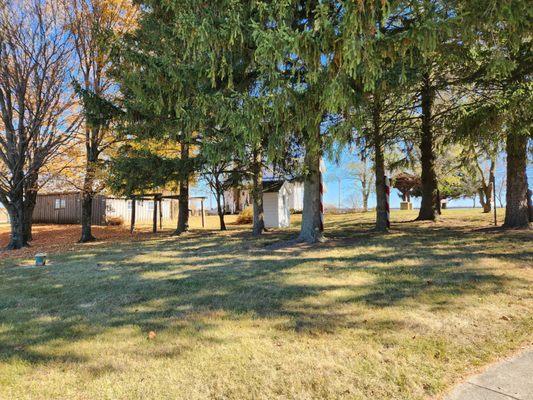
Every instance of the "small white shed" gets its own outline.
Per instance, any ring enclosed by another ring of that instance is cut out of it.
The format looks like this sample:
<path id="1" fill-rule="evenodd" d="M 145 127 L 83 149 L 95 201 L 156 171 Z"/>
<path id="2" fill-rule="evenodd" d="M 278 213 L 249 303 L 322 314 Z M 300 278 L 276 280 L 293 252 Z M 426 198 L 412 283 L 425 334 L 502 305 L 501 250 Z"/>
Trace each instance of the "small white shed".
<path id="1" fill-rule="evenodd" d="M 281 180 L 263 181 L 263 196 L 264 218 L 265 227 L 270 228 L 290 227 L 290 185 L 287 181 Z"/>

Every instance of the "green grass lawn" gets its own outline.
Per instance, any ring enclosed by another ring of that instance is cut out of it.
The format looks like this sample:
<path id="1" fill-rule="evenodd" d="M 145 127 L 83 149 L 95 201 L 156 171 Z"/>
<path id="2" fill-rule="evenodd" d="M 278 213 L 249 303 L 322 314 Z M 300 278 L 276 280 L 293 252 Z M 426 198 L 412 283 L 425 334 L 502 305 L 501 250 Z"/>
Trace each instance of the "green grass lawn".
<path id="1" fill-rule="evenodd" d="M 327 216 L 328 243 L 312 246 L 275 246 L 276 241 L 287 239 L 297 228 L 253 239 L 246 229 L 233 227 L 228 233 L 191 233 L 182 237 L 158 238 L 147 242 L 85 247 L 76 252 L 52 256 L 51 264 L 44 268 L 30 267 L 29 261 L 7 260 L 0 262 L 0 399 L 9 399 L 337 399 L 423 399 L 442 394 L 459 379 L 486 364 L 521 348 L 533 341 L 533 237 L 531 232 L 496 232 L 477 228 L 489 226 L 491 216 L 476 210 L 446 210 L 439 223 L 396 223 L 389 235 L 370 233 L 372 214 Z M 415 213 L 394 212 L 393 221 L 410 220 Z M 147 338 L 152 330 L 156 338 Z"/>

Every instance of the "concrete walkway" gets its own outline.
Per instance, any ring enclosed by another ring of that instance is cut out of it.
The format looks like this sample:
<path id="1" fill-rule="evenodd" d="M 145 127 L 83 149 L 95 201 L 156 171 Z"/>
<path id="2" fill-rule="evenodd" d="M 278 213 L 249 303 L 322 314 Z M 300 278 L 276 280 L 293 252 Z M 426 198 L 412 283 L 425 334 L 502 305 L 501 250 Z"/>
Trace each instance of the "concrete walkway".
<path id="1" fill-rule="evenodd" d="M 533 400 L 533 349 L 530 348 L 514 357 L 488 368 L 484 373 L 471 377 L 461 384 L 456 387 L 444 400 Z"/>

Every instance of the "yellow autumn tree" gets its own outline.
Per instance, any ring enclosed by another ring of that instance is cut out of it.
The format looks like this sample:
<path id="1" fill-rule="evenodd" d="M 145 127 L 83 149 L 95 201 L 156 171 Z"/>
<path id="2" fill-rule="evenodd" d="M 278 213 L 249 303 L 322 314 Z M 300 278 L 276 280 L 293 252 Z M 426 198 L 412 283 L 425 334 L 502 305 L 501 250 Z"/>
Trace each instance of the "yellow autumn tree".
<path id="1" fill-rule="evenodd" d="M 75 76 L 77 90 L 95 97 L 111 101 L 117 96 L 117 90 L 109 73 L 110 67 L 110 49 L 106 42 L 109 35 L 123 33 L 135 27 L 138 9 L 131 0 L 61 0 L 66 23 L 74 49 L 74 53 L 76 61 Z M 82 228 L 80 243 L 94 240 L 91 229 L 92 205 L 94 196 L 103 189 L 102 169 L 103 161 L 118 142 L 111 125 L 105 123 L 101 124 L 90 120 L 85 112 L 84 119 L 84 124 L 78 135 L 78 145 L 84 155 L 80 168 L 70 168 L 72 181 L 82 191 L 82 216 L 81 220 Z"/>

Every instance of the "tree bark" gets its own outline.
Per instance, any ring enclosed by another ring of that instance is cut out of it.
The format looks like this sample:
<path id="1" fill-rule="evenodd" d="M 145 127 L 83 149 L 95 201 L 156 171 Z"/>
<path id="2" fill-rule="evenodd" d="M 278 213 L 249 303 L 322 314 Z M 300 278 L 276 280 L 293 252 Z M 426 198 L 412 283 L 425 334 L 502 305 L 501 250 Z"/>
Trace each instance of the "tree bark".
<path id="1" fill-rule="evenodd" d="M 27 243 L 31 242 L 33 239 L 32 231 L 33 219 L 33 213 L 36 203 L 37 191 L 31 191 L 26 194 L 26 198 L 24 204 L 24 242 Z"/>
<path id="2" fill-rule="evenodd" d="M 27 177 L 24 186 L 24 194 L 25 192 L 24 201 L 24 242 L 27 243 L 31 242 L 33 240 L 32 231 L 33 213 L 36 203 L 37 199 L 38 187 L 38 174 L 34 174 L 31 176 Z"/>
<path id="3" fill-rule="evenodd" d="M 24 203 L 23 199 L 22 194 L 15 196 L 11 200 L 11 204 L 6 208 L 9 214 L 11 226 L 11 232 L 10 241 L 6 248 L 9 250 L 20 249 L 27 246 L 29 242 L 25 241 L 24 234 L 25 233 L 24 228 L 25 225 L 24 220 Z"/>
<path id="4" fill-rule="evenodd" d="M 13 171 L 13 185 L 14 189 L 9 193 L 10 202 L 7 206 L 7 210 L 10 216 L 11 230 L 11 234 L 10 241 L 6 249 L 19 249 L 28 246 L 28 243 L 25 236 L 25 215 L 24 190 L 27 182 L 24 181 L 24 174 L 20 165 Z M 31 177 L 26 178 L 31 180 Z"/>
<path id="5" fill-rule="evenodd" d="M 81 215 L 81 236 L 78 243 L 92 242 L 96 239 L 92 233 L 92 210 L 94 195 L 94 184 L 96 164 L 98 157 L 96 146 L 91 139 L 95 133 L 90 128 L 86 127 L 86 158 L 85 173 L 82 192 Z"/>
<path id="6" fill-rule="evenodd" d="M 529 227 L 529 214 L 527 194 L 527 177 L 526 173 L 527 155 L 527 147 L 528 137 L 525 135 L 508 134 L 506 140 L 507 164 L 506 208 L 504 227 L 511 228 L 525 228 Z"/>
<path id="7" fill-rule="evenodd" d="M 92 193 L 83 191 L 82 195 L 81 224 L 81 236 L 79 240 L 79 243 L 93 242 L 95 238 L 92 234 L 92 215 L 93 195 Z"/>
<path id="8" fill-rule="evenodd" d="M 489 207 L 487 212 L 487 207 L 487 206 L 485 198 L 484 190 L 483 188 L 479 188 L 478 190 L 478 194 L 480 201 L 480 203 L 484 213 L 490 212 L 490 204 L 488 207 Z"/>
<path id="9" fill-rule="evenodd" d="M 314 146 L 307 146 L 304 162 L 307 170 L 304 182 L 304 201 L 302 215 L 302 220 L 300 233 L 297 240 L 303 242 L 311 243 L 322 242 L 325 240 L 323 233 L 323 228 L 320 187 L 321 183 L 320 158 L 321 154 L 320 145 L 320 132 L 318 127 L 315 138 L 316 142 Z"/>
<path id="10" fill-rule="evenodd" d="M 368 202 L 369 194 L 367 193 L 363 193 L 363 210 L 364 212 L 368 212 Z"/>
<path id="11" fill-rule="evenodd" d="M 263 196 L 262 166 L 262 155 L 260 149 L 256 149 L 253 154 L 252 175 L 252 192 L 251 192 L 253 204 L 253 235 L 258 236 L 262 234 L 265 228 L 264 221 Z"/>
<path id="12" fill-rule="evenodd" d="M 217 188 L 216 202 L 217 200 L 217 210 L 219 218 L 220 226 L 220 230 L 223 231 L 227 230 L 224 218 L 225 211 L 224 210 L 224 206 L 222 203 L 222 198 L 223 196 Z"/>
<path id="13" fill-rule="evenodd" d="M 189 230 L 189 179 L 190 175 L 189 170 L 189 145 L 183 141 L 180 143 L 181 149 L 181 160 L 184 170 L 182 179 L 180 180 L 179 189 L 178 212 L 178 219 L 176 231 L 173 233 L 178 235 Z"/>
<path id="14" fill-rule="evenodd" d="M 417 220 L 427 220 L 436 221 L 439 209 L 438 200 L 438 190 L 437 179 L 435 169 L 435 157 L 433 145 L 432 112 L 433 103 L 435 95 L 434 89 L 431 85 L 429 74 L 425 73 L 423 80 L 423 85 L 421 95 L 422 123 L 421 130 L 421 144 L 420 142 L 422 172 L 421 177 L 422 195 L 420 211 Z"/>
<path id="15" fill-rule="evenodd" d="M 388 231 L 387 213 L 386 204 L 387 203 L 385 181 L 385 170 L 383 140 L 381 129 L 381 116 L 380 101 L 376 94 L 374 97 L 373 112 L 373 132 L 374 154 L 375 187 L 376 191 L 376 219 L 375 230 L 378 231 L 384 232 Z"/>
<path id="16" fill-rule="evenodd" d="M 480 203 L 481 203 L 483 209 L 483 213 L 489 213 L 492 209 L 491 205 L 493 189 L 494 191 L 493 184 L 495 169 L 495 161 L 490 159 L 490 168 L 489 170 L 488 183 L 485 179 L 482 168 L 478 164 L 478 169 L 480 173 L 481 177 L 481 182 L 482 186 L 479 190 Z"/>

